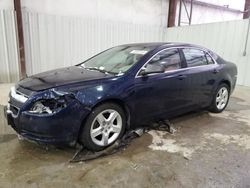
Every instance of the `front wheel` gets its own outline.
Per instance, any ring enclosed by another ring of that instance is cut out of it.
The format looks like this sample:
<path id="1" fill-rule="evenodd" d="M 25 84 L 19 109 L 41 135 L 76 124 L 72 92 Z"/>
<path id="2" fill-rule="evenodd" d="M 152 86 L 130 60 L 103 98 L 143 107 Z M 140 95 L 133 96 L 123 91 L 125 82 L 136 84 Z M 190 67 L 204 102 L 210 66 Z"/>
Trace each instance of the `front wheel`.
<path id="1" fill-rule="evenodd" d="M 99 151 L 114 143 L 114 142 L 122 136 L 125 130 L 126 118 L 125 114 L 123 110 L 120 106 L 113 103 L 105 103 L 95 108 L 88 117 L 80 135 L 80 142 L 87 148 L 94 151 Z"/>
<path id="2" fill-rule="evenodd" d="M 229 88 L 227 84 L 221 84 L 216 91 L 214 96 L 213 99 L 212 103 L 210 107 L 210 111 L 215 113 L 219 113 L 223 111 L 226 107 L 229 101 L 229 95 L 230 97 Z"/>

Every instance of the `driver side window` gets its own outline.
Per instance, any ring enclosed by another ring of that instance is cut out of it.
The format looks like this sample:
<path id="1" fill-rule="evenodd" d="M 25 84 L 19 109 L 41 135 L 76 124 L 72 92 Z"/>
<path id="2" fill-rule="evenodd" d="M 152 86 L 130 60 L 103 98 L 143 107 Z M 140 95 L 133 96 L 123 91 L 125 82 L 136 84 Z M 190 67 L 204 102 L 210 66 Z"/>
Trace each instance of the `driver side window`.
<path id="1" fill-rule="evenodd" d="M 181 67 L 181 61 L 178 49 L 167 49 L 159 53 L 155 56 L 150 61 L 146 66 L 147 68 L 147 65 L 155 65 L 162 66 L 164 68 L 165 72 L 180 69 Z"/>

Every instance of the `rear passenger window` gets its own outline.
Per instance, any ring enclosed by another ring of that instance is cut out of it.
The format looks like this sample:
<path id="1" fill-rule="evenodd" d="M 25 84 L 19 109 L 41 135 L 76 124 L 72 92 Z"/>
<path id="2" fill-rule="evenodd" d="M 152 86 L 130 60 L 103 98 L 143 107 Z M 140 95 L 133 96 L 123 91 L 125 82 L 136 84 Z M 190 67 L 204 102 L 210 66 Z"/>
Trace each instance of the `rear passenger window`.
<path id="1" fill-rule="evenodd" d="M 196 49 L 183 49 L 183 52 L 187 63 L 187 67 L 192 67 L 206 65 L 208 64 L 207 59 L 204 52 L 200 50 Z"/>
<path id="2" fill-rule="evenodd" d="M 214 64 L 214 62 L 210 55 L 207 53 L 206 52 L 207 63 L 210 64 Z"/>

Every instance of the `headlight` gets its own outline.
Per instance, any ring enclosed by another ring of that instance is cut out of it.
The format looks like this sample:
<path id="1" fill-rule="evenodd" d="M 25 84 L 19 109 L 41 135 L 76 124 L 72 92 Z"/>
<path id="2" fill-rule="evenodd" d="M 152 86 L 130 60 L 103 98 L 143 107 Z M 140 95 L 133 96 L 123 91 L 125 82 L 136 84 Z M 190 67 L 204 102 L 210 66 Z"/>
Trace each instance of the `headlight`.
<path id="1" fill-rule="evenodd" d="M 21 93 L 16 91 L 16 90 L 15 86 L 12 86 L 10 91 L 9 96 L 13 97 L 14 99 L 20 102 L 25 103 L 28 99 L 28 97 Z"/>
<path id="2" fill-rule="evenodd" d="M 53 99 L 48 99 L 46 100 L 40 100 L 34 103 L 34 104 L 29 111 L 29 112 L 33 113 L 44 114 L 49 114 L 60 111 L 62 109 L 66 107 L 66 101 L 63 99 L 57 99 L 59 100 Z"/>

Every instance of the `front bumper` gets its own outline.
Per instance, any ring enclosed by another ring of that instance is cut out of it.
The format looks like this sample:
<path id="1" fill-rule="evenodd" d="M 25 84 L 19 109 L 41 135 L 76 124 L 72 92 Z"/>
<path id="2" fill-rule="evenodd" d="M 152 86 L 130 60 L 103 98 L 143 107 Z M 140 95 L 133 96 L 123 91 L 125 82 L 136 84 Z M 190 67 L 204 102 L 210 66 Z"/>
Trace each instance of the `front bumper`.
<path id="1" fill-rule="evenodd" d="M 71 103 L 66 107 L 58 112 L 50 114 L 36 114 L 25 111 L 20 110 L 16 116 L 9 108 L 9 106 L 5 107 L 5 112 L 8 124 L 19 134 L 25 138 L 40 143 L 45 144 L 62 145 L 66 145 L 73 146 L 77 141 L 78 135 L 83 119 L 88 115 L 89 111 L 82 106 L 79 102 L 75 101 Z"/>

